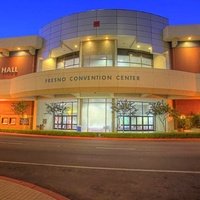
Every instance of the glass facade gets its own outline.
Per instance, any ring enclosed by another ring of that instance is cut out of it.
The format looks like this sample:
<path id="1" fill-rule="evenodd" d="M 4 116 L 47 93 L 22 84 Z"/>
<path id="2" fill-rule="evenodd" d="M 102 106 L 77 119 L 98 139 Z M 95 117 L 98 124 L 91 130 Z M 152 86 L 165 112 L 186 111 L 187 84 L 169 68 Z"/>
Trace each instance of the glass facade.
<path id="1" fill-rule="evenodd" d="M 56 62 L 57 64 L 56 65 L 57 69 L 69 68 L 74 67 L 79 67 L 80 63 L 79 65 L 79 52 L 72 52 L 74 53 L 70 53 L 57 58 L 57 62 Z"/>
<path id="2" fill-rule="evenodd" d="M 117 52 L 117 57 L 115 60 L 113 42 L 106 44 L 105 41 L 93 41 L 92 44 L 91 48 L 90 48 L 91 43 L 87 44 L 87 43 L 83 45 L 82 66 L 83 67 L 111 67 L 115 66 L 115 62 L 118 67 L 137 67 L 152 68 L 153 66 L 153 55 L 148 52 L 144 52 L 130 49 L 118 49 Z M 78 67 L 82 64 L 80 64 L 79 52 L 74 52 L 62 56 L 57 58 L 57 69 L 60 69 L 74 67 Z M 104 49 L 102 51 L 101 45 L 107 48 L 108 45 L 108 50 Z M 95 49 L 90 50 L 93 48 Z"/>
<path id="3" fill-rule="evenodd" d="M 53 129 L 68 130 L 77 130 L 77 126 L 80 125 L 82 130 L 88 132 L 111 132 L 115 129 L 118 131 L 155 131 L 155 117 L 148 114 L 150 104 L 149 102 L 129 101 L 133 103 L 137 111 L 132 116 L 131 113 L 122 114 L 118 114 L 112 111 L 112 99 L 97 99 L 87 98 L 85 99 L 71 101 L 67 101 L 67 109 L 65 113 L 61 114 L 54 114 L 53 119 L 54 124 L 53 125 Z M 78 108 L 78 102 L 81 104 L 80 108 Z"/>
<path id="4" fill-rule="evenodd" d="M 87 41 L 82 43 L 82 66 L 85 67 L 110 67 L 114 66 L 113 60 L 114 61 L 115 44 L 114 40 L 94 40 L 92 41 Z"/>
<path id="5" fill-rule="evenodd" d="M 77 126 L 77 101 L 70 101 L 72 102 L 67 102 L 67 108 L 65 112 L 66 113 L 58 114 L 54 114 L 54 122 L 53 127 L 54 129 L 69 130 L 76 130 Z"/>
<path id="6" fill-rule="evenodd" d="M 113 63 L 112 56 L 108 55 L 93 55 L 89 56 L 84 56 L 83 61 L 83 66 L 88 67 L 112 67 L 113 65 Z"/>
<path id="7" fill-rule="evenodd" d="M 117 66 L 120 67 L 141 67 L 152 68 L 153 66 L 153 58 L 152 54 L 145 52 L 136 51 L 127 49 L 118 49 L 117 55 L 118 53 L 117 60 Z"/>
<path id="8" fill-rule="evenodd" d="M 154 131 L 155 129 L 155 117 L 152 115 L 148 114 L 150 104 L 147 102 L 133 102 L 135 107 L 137 110 L 138 111 L 134 114 L 136 115 L 130 115 L 126 113 L 127 114 L 121 115 L 123 114 L 118 114 L 117 119 L 117 130 L 120 131 Z"/>
<path id="9" fill-rule="evenodd" d="M 112 113 L 111 106 L 112 100 L 110 99 L 83 99 L 82 112 L 82 127 L 83 131 L 92 131 L 107 132 L 111 132 L 112 130 Z"/>

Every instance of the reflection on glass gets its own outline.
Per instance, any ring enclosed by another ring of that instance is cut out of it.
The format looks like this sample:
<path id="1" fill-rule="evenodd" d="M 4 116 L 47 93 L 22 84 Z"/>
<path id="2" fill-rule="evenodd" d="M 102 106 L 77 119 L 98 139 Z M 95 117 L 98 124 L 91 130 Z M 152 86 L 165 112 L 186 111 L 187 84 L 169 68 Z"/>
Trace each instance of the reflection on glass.
<path id="1" fill-rule="evenodd" d="M 76 130 L 77 124 L 77 101 L 71 101 L 67 102 L 60 102 L 60 104 L 65 103 L 66 103 L 67 108 L 65 112 L 63 114 L 57 115 L 54 116 L 54 128 L 57 129 L 72 130 Z"/>
<path id="2" fill-rule="evenodd" d="M 117 130 L 123 131 L 121 130 L 130 131 L 153 131 L 155 127 L 154 126 L 155 120 L 154 116 L 150 115 L 148 115 L 149 105 L 151 104 L 144 102 L 135 102 L 135 106 L 137 110 L 136 114 L 133 116 L 128 116 L 130 115 L 125 116 L 119 115 L 117 117 Z"/>
<path id="3" fill-rule="evenodd" d="M 111 131 L 112 129 L 112 118 L 111 103 L 111 99 L 85 99 L 83 100 L 82 115 L 82 120 L 83 130 L 88 131 L 95 131 L 104 132 Z"/>

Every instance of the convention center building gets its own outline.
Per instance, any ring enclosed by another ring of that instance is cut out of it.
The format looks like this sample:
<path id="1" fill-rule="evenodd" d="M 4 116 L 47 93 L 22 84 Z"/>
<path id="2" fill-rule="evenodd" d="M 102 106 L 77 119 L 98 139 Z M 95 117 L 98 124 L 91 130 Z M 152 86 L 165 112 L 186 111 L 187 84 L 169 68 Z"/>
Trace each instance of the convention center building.
<path id="1" fill-rule="evenodd" d="M 94 10 L 65 16 L 50 23 L 38 30 L 39 35 L 0 39 L 0 129 L 41 129 L 50 130 L 57 129 L 62 130 L 92 132 L 132 131 L 162 131 L 162 126 L 155 116 L 148 112 L 150 106 L 153 102 L 164 101 L 181 113 L 186 116 L 192 113 L 200 113 L 200 25 L 183 25 L 171 26 L 166 18 L 153 14 L 139 11 L 111 9 L 113 10 Z M 120 115 L 113 111 L 112 105 L 124 100 L 133 103 L 137 111 L 132 115 Z M 174 130 L 174 124 L 172 118 L 167 118 L 167 130 Z M 25 104 L 26 109 L 22 110 Z"/>

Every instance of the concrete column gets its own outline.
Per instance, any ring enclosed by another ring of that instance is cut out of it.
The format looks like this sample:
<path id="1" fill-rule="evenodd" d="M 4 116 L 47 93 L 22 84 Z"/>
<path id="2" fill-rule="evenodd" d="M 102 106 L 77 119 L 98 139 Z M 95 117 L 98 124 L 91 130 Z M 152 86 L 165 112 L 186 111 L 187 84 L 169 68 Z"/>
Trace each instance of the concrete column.
<path id="1" fill-rule="evenodd" d="M 36 130 L 37 126 L 36 128 L 37 124 L 37 117 L 38 111 L 37 113 L 38 109 L 37 110 L 38 106 L 38 101 L 37 96 L 35 100 L 34 99 L 33 113 L 33 128 L 32 126 L 33 130 Z"/>
<path id="2" fill-rule="evenodd" d="M 83 100 L 82 99 L 78 99 L 78 111 L 77 116 L 78 114 L 77 118 L 78 118 L 77 124 L 79 125 L 82 125 L 82 108 Z"/>
<path id="3" fill-rule="evenodd" d="M 169 116 L 167 120 L 167 131 L 174 131 L 174 119 L 173 118 Z M 173 100 L 167 100 L 166 103 L 168 103 L 170 107 L 174 108 L 173 107 Z"/>
<path id="4" fill-rule="evenodd" d="M 112 132 L 116 132 L 117 130 L 116 129 L 116 125 L 115 118 L 116 116 L 114 111 L 112 109 Z M 116 103 L 114 97 L 112 100 L 112 105 L 116 105 L 114 104 Z"/>

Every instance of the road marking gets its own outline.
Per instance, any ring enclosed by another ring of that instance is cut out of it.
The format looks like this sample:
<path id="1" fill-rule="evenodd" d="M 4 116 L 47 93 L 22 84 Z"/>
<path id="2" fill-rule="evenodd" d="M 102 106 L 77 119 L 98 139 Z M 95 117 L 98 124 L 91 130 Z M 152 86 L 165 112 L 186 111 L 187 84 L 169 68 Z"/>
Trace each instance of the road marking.
<path id="1" fill-rule="evenodd" d="M 188 174 L 200 174 L 200 171 L 193 171 L 175 170 L 162 170 L 152 169 L 148 169 L 126 168 L 121 168 L 103 167 L 96 167 L 88 166 L 70 165 L 61 165 L 57 164 L 43 163 L 23 162 L 11 161 L 0 161 L 0 163 L 5 164 L 10 164 L 27 165 L 49 167 L 67 168 L 83 169 L 100 170 L 116 171 L 139 172 L 144 172 L 161 173 L 171 173 Z"/>
<path id="2" fill-rule="evenodd" d="M 14 145 L 24 145 L 24 143 L 14 142 L 0 142 L 0 144 Z"/>
<path id="3" fill-rule="evenodd" d="M 123 150 L 134 151 L 137 149 L 135 148 L 119 148 L 115 147 L 117 148 L 109 147 L 96 147 L 96 149 L 110 150 Z"/>

